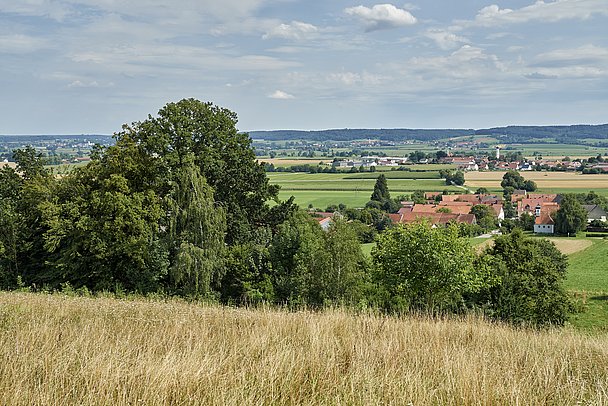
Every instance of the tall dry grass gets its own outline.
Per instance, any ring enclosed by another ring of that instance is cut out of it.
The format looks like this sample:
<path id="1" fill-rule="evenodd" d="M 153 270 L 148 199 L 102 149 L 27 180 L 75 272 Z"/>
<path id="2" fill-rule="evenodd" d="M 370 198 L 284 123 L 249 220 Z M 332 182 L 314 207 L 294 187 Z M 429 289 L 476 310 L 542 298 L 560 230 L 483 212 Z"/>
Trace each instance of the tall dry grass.
<path id="1" fill-rule="evenodd" d="M 359 405 L 452 404 L 457 405 L 608 404 L 608 336 L 587 336 L 570 331 L 535 332 L 494 325 L 475 319 L 457 321 L 358 315 L 342 311 L 329 311 L 321 313 L 234 309 L 174 302 L 124 301 L 102 298 L 93 299 L 31 294 L 0 293 L 0 405 L 115 405 L 128 404 L 221 405 L 330 404 Z"/>

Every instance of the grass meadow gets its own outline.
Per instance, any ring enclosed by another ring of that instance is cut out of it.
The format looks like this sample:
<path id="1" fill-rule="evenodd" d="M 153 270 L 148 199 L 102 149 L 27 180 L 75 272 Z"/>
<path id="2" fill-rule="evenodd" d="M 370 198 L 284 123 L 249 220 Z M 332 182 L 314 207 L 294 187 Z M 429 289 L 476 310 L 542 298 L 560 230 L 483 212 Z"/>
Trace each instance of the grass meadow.
<path id="1" fill-rule="evenodd" d="M 268 173 L 271 184 L 281 185 L 280 199 L 284 200 L 294 195 L 296 203 L 303 207 L 308 207 L 309 203 L 315 207 L 323 209 L 329 205 L 342 203 L 350 207 L 363 207 L 369 200 L 379 173 L 372 174 L 368 173 L 353 174 L 349 173 L 332 174 L 284 173 Z M 412 193 L 417 190 L 428 191 L 438 191 L 449 190 L 453 192 L 462 190 L 453 186 L 447 186 L 443 180 L 423 177 L 437 177 L 437 171 L 421 172 L 390 171 L 385 173 L 389 190 L 393 196 Z"/>
<path id="2" fill-rule="evenodd" d="M 291 312 L 266 309 L 238 309 L 171 301 L 122 300 L 24 293 L 0 293 L 0 405 L 77 405 L 229 405 L 322 404 L 375 405 L 440 404 L 444 405 L 553 404 L 606 404 L 608 400 L 608 335 L 587 335 L 569 329 L 534 331 L 489 323 L 474 317 L 458 320 L 413 317 L 401 318 L 336 310 Z"/>
<path id="3" fill-rule="evenodd" d="M 582 312 L 573 316 L 570 321 L 577 327 L 583 329 L 601 330 L 608 333 L 608 239 L 593 239 L 592 245 L 569 256 L 568 276 L 565 284 L 567 289 L 571 291 L 583 306 Z"/>

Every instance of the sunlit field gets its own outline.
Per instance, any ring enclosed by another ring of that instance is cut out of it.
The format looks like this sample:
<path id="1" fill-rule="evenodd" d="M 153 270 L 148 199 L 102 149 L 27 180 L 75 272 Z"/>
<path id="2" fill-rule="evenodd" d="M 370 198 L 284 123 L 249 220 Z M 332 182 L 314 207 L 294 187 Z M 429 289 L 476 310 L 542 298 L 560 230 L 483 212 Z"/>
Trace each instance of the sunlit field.
<path id="1" fill-rule="evenodd" d="M 443 404 L 447 405 L 510 404 L 605 404 L 608 400 L 608 335 L 581 335 L 571 330 L 531 331 L 490 323 L 474 318 L 457 321 L 352 314 L 346 311 L 300 312 L 237 309 L 169 301 L 131 301 L 102 298 L 91 299 L 38 294 L 0 293 L 0 403 L 8 405 L 48 405 L 57 404 L 124 405 L 327 404 L 369 405 L 378 404 Z"/>
<path id="2" fill-rule="evenodd" d="M 536 182 L 540 192 L 567 193 L 585 193 L 591 190 L 603 195 L 608 195 L 608 174 L 584 175 L 579 173 L 567 172 L 542 172 L 530 171 L 520 173 L 524 178 L 533 180 Z M 501 190 L 500 184 L 505 173 L 502 171 L 491 171 L 489 172 L 467 172 L 465 176 L 466 180 L 465 185 L 471 188 L 485 187 L 491 190 Z"/>

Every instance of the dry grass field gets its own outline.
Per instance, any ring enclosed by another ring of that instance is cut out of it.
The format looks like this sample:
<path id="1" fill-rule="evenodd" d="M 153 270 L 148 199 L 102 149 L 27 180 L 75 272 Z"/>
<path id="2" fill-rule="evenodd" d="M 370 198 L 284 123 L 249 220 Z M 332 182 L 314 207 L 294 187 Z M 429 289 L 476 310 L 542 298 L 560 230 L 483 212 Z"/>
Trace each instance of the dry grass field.
<path id="1" fill-rule="evenodd" d="M 6 162 L 0 162 L 0 169 L 5 166 L 8 166 L 12 168 L 16 168 L 16 163 L 12 162 L 4 163 Z"/>
<path id="2" fill-rule="evenodd" d="M 543 172 L 529 171 L 531 172 L 520 172 L 524 178 L 535 181 L 541 190 L 562 189 L 585 189 L 580 192 L 591 190 L 608 189 L 608 174 L 592 175 L 585 175 L 568 172 Z M 467 172 L 465 176 L 466 180 L 466 186 L 473 188 L 483 187 L 497 189 L 501 188 L 500 184 L 505 173 L 501 171 L 493 171 L 489 172 Z"/>
<path id="3" fill-rule="evenodd" d="M 532 331 L 491 324 L 474 318 L 458 321 L 357 315 L 342 311 L 328 311 L 320 313 L 236 309 L 168 301 L 131 301 L 102 298 L 95 299 L 20 293 L 0 293 L 0 405 L 276 405 L 280 404 L 329 405 L 429 404 L 456 405 L 608 404 L 608 335 L 584 335 L 570 330 Z"/>
<path id="4" fill-rule="evenodd" d="M 591 246 L 593 242 L 589 240 L 580 239 L 574 240 L 575 239 L 551 238 L 546 239 L 553 242 L 558 250 L 562 253 L 566 255 L 570 255 L 581 251 Z M 474 246 L 475 250 L 479 252 L 483 251 L 486 247 L 493 245 L 494 241 L 493 239 L 488 239 Z"/>

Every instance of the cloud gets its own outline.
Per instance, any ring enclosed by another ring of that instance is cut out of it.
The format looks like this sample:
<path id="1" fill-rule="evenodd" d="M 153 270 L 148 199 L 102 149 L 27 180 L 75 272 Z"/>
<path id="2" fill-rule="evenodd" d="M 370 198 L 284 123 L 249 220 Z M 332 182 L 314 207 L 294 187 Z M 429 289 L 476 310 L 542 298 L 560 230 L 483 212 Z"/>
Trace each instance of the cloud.
<path id="1" fill-rule="evenodd" d="M 475 26 L 492 27 L 496 26 L 529 22 L 533 21 L 550 22 L 556 22 L 568 19 L 575 19 L 584 20 L 596 15 L 608 15 L 608 3 L 604 0 L 557 0 L 550 2 L 546 2 L 539 0 L 533 4 L 519 9 L 500 8 L 499 6 L 494 4 L 481 9 L 476 16 L 474 21 L 459 21 L 456 25 L 465 26 Z"/>
<path id="2" fill-rule="evenodd" d="M 407 10 L 398 8 L 391 4 L 378 4 L 370 8 L 361 5 L 359 6 L 347 8 L 344 10 L 346 14 L 357 17 L 364 22 L 367 32 L 378 30 L 396 28 L 415 24 L 418 20 Z"/>
<path id="3" fill-rule="evenodd" d="M 369 85 L 375 86 L 387 82 L 388 78 L 380 75 L 374 74 L 369 73 L 364 71 L 363 73 L 349 72 L 345 72 L 333 73 L 329 74 L 327 78 L 330 83 L 339 83 L 347 86 L 351 86 L 356 84 Z"/>
<path id="4" fill-rule="evenodd" d="M 268 96 L 269 98 L 273 99 L 286 100 L 293 99 L 296 97 L 295 96 L 280 90 L 276 90 L 276 91 L 269 95 Z"/>
<path id="5" fill-rule="evenodd" d="M 298 21 L 293 21 L 289 24 L 280 24 L 264 34 L 262 39 L 280 38 L 294 40 L 298 40 L 307 39 L 315 36 L 319 33 L 319 28 L 311 24 Z"/>
<path id="6" fill-rule="evenodd" d="M 608 76 L 608 49 L 589 44 L 576 48 L 554 50 L 537 55 L 529 66 L 535 71 L 525 76 L 532 79 L 545 78 L 566 78 L 591 79 Z"/>
<path id="7" fill-rule="evenodd" d="M 423 35 L 428 38 L 434 41 L 440 48 L 444 50 L 448 50 L 453 49 L 459 47 L 463 43 L 470 42 L 467 38 L 462 37 L 448 31 L 437 29 L 433 29 L 426 31 Z"/>
<path id="8" fill-rule="evenodd" d="M 13 34 L 11 35 L 0 35 L 0 53 L 23 54 L 37 51 L 48 46 L 48 42 L 44 39 L 20 34 Z"/>
<path id="9" fill-rule="evenodd" d="M 604 67 L 608 67 L 608 49 L 589 44 L 573 49 L 559 49 L 539 54 L 535 59 L 538 65 L 543 66 L 564 66 L 590 64 L 604 65 Z"/>

